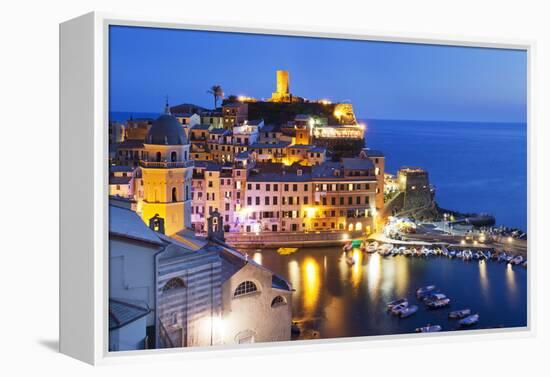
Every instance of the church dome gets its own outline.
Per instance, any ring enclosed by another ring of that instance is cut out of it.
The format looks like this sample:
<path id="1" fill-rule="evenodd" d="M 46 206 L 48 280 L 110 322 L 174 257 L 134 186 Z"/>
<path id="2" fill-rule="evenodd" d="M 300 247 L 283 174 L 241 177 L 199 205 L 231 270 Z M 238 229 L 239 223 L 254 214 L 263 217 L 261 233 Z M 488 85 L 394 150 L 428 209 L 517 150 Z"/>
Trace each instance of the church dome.
<path id="1" fill-rule="evenodd" d="M 146 139 L 146 144 L 167 145 L 183 145 L 188 144 L 188 139 L 182 126 L 175 117 L 170 114 L 164 114 L 155 120 L 148 132 Z"/>

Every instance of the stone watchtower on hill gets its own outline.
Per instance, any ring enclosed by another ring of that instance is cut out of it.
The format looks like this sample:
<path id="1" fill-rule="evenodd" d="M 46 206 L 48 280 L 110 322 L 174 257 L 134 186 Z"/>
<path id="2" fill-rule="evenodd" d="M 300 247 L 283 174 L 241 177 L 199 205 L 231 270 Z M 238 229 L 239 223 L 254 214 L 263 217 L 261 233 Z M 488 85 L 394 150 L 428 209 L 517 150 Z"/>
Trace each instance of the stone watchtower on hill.
<path id="1" fill-rule="evenodd" d="M 276 83 L 276 92 L 273 91 L 271 101 L 276 102 L 292 102 L 292 96 L 289 89 L 289 72 L 284 70 L 277 70 L 276 75 L 277 80 Z"/>
<path id="2" fill-rule="evenodd" d="M 404 198 L 401 213 L 406 212 L 417 217 L 423 217 L 428 218 L 437 215 L 434 199 L 434 191 L 429 182 L 428 172 L 422 168 L 410 167 L 404 167 L 399 170 L 397 175 L 399 191 L 403 192 Z"/>

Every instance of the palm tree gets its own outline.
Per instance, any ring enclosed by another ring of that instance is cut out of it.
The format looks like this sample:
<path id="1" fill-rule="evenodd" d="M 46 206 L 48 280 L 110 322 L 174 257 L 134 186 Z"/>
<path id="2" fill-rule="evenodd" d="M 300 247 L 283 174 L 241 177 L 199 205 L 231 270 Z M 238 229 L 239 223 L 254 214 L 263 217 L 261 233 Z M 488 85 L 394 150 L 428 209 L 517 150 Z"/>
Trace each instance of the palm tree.
<path id="1" fill-rule="evenodd" d="M 215 103 L 214 109 L 218 108 L 217 107 L 217 102 L 219 98 L 223 98 L 224 94 L 221 85 L 214 85 L 206 92 L 213 95 L 214 101 L 214 105 Z"/>

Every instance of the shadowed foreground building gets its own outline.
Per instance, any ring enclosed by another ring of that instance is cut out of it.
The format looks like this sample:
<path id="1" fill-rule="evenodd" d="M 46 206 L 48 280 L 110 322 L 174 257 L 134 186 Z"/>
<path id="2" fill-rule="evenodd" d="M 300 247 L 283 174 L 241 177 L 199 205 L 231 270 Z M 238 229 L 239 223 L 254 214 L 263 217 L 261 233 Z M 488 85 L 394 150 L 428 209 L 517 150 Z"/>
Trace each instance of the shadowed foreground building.
<path id="1" fill-rule="evenodd" d="M 172 238 L 153 230 L 146 226 L 136 213 L 128 209 L 110 206 L 109 258 L 110 338 L 109 351 L 123 350 L 199 346 L 256 342 L 290 340 L 291 312 L 291 287 L 287 281 L 215 238 L 208 240 L 196 238 L 188 232 L 181 232 Z"/>

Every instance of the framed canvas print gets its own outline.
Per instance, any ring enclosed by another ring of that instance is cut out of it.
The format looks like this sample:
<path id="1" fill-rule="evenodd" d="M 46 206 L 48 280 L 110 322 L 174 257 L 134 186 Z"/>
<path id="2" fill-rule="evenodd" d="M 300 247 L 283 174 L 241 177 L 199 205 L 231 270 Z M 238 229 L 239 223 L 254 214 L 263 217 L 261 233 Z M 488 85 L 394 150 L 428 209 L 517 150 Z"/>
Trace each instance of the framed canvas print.
<path id="1" fill-rule="evenodd" d="M 434 40 L 412 36 L 369 35 L 353 30 L 286 29 L 225 24 L 213 25 L 132 18 L 93 13 L 62 23 L 60 31 L 61 152 L 60 351 L 90 363 L 164 355 L 174 357 L 219 353 L 279 351 L 380 342 L 432 341 L 457 335 L 469 338 L 533 332 L 530 308 L 533 251 L 529 246 L 529 140 L 533 135 L 529 117 L 531 44 L 521 42 Z"/>

